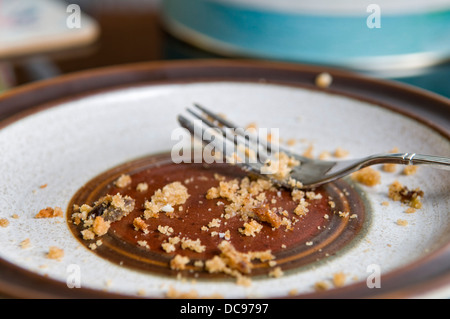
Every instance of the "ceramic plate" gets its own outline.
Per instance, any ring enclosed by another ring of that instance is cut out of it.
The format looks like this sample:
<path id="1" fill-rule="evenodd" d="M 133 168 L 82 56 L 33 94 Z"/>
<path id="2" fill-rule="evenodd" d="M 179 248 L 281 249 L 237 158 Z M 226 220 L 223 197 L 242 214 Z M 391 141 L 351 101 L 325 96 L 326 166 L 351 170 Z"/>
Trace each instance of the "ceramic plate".
<path id="1" fill-rule="evenodd" d="M 0 131 L 1 162 L 0 169 L 0 218 L 9 220 L 9 225 L 0 228 L 0 290 L 4 295 L 19 297 L 83 297 L 98 296 L 165 297 L 171 288 L 182 293 L 194 290 L 201 298 L 220 294 L 224 298 L 281 297 L 375 297 L 450 296 L 450 274 L 446 266 L 450 259 L 449 172 L 421 166 L 414 175 L 405 176 L 399 166 L 395 172 L 384 172 L 380 166 L 374 168 L 381 173 L 381 183 L 375 186 L 354 185 L 365 202 L 365 219 L 360 231 L 343 247 L 331 255 L 287 271 L 279 278 L 260 276 L 253 279 L 250 286 L 242 286 L 229 279 L 199 280 L 177 278 L 139 270 L 106 260 L 80 243 L 73 234 L 65 217 L 36 219 L 35 215 L 43 208 L 59 206 L 66 212 L 72 197 L 87 182 L 113 167 L 144 156 L 169 151 L 175 142 L 170 134 L 179 126 L 175 117 L 192 103 L 200 103 L 243 125 L 256 122 L 260 127 L 279 128 L 281 137 L 297 141 L 289 148 L 302 153 L 312 145 L 314 156 L 339 147 L 348 151 L 348 157 L 356 158 L 397 148 L 402 151 L 450 156 L 448 121 L 449 101 L 443 98 L 405 86 L 368 79 L 334 70 L 327 70 L 334 76 L 330 88 L 322 89 L 315 87 L 314 77 L 324 70 L 312 67 L 237 61 L 199 61 L 135 65 L 82 73 L 31 85 L 3 95 L 0 99 L 3 120 Z M 412 213 L 406 213 L 407 206 L 388 198 L 388 187 L 395 179 L 412 189 L 419 188 L 424 192 L 423 207 Z M 47 255 L 52 245 L 64 250 L 61 260 L 49 259 Z M 345 283 L 336 287 L 333 283 L 333 276 L 338 273 L 345 273 Z M 328 289 L 317 292 L 317 282 L 326 282 Z M 80 288 L 70 286 L 74 274 L 78 276 Z M 374 282 L 382 283 L 379 287 L 373 287 Z M 22 243 L 27 239 L 30 243 L 24 247 Z M 405 221 L 406 225 L 398 225 L 399 220 Z"/>

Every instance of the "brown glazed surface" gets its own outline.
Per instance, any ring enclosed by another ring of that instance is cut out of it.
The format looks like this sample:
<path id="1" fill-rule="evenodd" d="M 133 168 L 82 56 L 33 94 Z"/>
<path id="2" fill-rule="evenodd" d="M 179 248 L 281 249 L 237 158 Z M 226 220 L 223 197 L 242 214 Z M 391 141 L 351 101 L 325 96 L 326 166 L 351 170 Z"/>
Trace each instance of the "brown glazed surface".
<path id="1" fill-rule="evenodd" d="M 204 164 L 200 163 L 173 163 L 168 153 L 143 158 L 121 165 L 101 174 L 90 181 L 74 195 L 67 210 L 68 223 L 74 235 L 87 247 L 96 240 L 83 240 L 80 232 L 83 228 L 72 223 L 71 218 L 73 205 L 92 204 L 106 194 L 114 195 L 118 193 L 129 196 L 135 200 L 135 209 L 121 220 L 112 223 L 107 235 L 101 237 L 103 244 L 93 251 L 99 255 L 118 264 L 161 274 L 176 275 L 179 271 L 169 270 L 169 262 L 177 254 L 189 257 L 191 261 L 205 261 L 221 253 L 217 246 L 224 239 L 217 236 L 211 236 L 212 231 L 223 233 L 230 229 L 231 237 L 230 241 L 237 250 L 242 252 L 270 250 L 276 258 L 277 264 L 284 270 L 294 269 L 333 255 L 352 241 L 364 224 L 366 213 L 364 205 L 357 192 L 348 184 L 342 181 L 314 190 L 322 195 L 321 199 L 307 200 L 309 212 L 295 223 L 292 230 L 287 230 L 284 225 L 275 230 L 269 223 L 261 222 L 263 228 L 255 237 L 241 235 L 238 230 L 244 223 L 238 215 L 228 219 L 220 217 L 224 212 L 224 205 L 217 205 L 217 201 L 228 202 L 223 199 L 206 199 L 205 196 L 209 188 L 218 186 L 219 182 L 215 177 L 216 172 L 228 180 L 245 178 L 247 174 L 236 166 L 223 163 Z M 145 220 L 149 231 L 146 235 L 141 231 L 134 229 L 133 222 L 134 218 L 142 216 L 145 201 L 150 199 L 154 192 L 168 184 L 177 180 L 187 187 L 190 196 L 180 212 L 175 206 L 175 217 L 169 217 L 162 213 L 158 217 Z M 194 240 L 199 239 L 206 249 L 203 253 L 178 249 L 174 252 L 166 253 L 160 245 L 170 237 L 156 230 L 159 225 L 173 227 L 173 236 L 186 237 Z M 289 218 L 298 217 L 293 212 L 297 204 L 293 201 L 289 190 L 279 188 L 281 199 L 275 191 L 266 191 L 266 196 L 269 201 L 273 198 L 278 201 L 270 207 L 282 207 L 289 212 Z M 184 274 L 185 276 L 208 277 L 212 275 L 190 264 Z M 114 185 L 114 181 L 123 174 L 130 174 L 133 183 L 124 188 L 119 188 Z M 251 275 L 266 274 L 271 268 L 265 263 L 256 263 Z M 222 220 L 220 227 L 206 231 L 200 229 L 216 217 Z M 144 192 L 136 191 L 136 185 L 146 181 L 150 187 Z M 352 218 L 338 216 L 339 211 L 357 214 Z M 138 242 L 146 240 L 150 248 L 139 246 Z M 337 206 L 332 209 L 328 203 L 332 199 Z"/>

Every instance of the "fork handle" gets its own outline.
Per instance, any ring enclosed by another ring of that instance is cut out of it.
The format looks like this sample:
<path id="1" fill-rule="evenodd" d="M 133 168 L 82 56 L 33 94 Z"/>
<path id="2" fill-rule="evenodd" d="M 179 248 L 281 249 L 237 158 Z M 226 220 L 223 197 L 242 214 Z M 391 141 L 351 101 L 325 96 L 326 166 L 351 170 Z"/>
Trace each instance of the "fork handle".
<path id="1" fill-rule="evenodd" d="M 437 168 L 446 170 L 450 170 L 450 158 L 439 156 L 427 155 L 412 153 L 395 153 L 391 154 L 376 155 L 368 159 L 371 164 L 379 163 L 380 164 L 385 163 L 389 163 L 411 165 L 428 165 Z"/>

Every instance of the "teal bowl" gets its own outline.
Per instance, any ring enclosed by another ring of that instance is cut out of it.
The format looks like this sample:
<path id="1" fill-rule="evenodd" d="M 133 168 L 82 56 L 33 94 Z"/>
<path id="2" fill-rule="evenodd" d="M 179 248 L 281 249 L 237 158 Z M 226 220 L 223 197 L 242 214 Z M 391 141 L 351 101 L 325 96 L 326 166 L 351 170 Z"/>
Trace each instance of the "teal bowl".
<path id="1" fill-rule="evenodd" d="M 372 71 L 406 69 L 428 66 L 444 61 L 450 57 L 450 4 L 448 0 L 409 1 L 399 0 L 395 1 L 379 0 L 376 5 L 366 1 L 341 1 L 319 0 L 312 2 L 285 0 L 274 1 L 266 0 L 162 0 L 163 21 L 168 31 L 178 38 L 196 46 L 221 55 L 269 59 L 344 67 Z"/>

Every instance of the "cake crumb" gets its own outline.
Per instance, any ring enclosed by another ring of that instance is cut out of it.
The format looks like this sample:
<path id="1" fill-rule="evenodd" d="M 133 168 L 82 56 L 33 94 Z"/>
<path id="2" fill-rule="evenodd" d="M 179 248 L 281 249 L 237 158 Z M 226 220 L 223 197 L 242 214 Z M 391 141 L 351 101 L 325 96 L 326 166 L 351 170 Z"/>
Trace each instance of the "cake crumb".
<path id="1" fill-rule="evenodd" d="M 417 209 L 421 209 L 422 205 L 420 198 L 424 196 L 424 192 L 418 188 L 409 191 L 408 187 L 404 186 L 398 181 L 394 181 L 390 186 L 389 184 L 388 194 L 389 198 L 395 201 L 399 201 L 405 204 L 407 204 L 411 207 Z"/>
<path id="2" fill-rule="evenodd" d="M 273 159 L 267 161 L 261 169 L 261 173 L 270 175 L 272 177 L 277 180 L 286 180 L 289 176 L 293 168 L 300 165 L 300 162 L 293 157 L 288 156 L 285 152 L 279 152 L 274 155 Z"/>
<path id="3" fill-rule="evenodd" d="M 168 216 L 172 217 L 173 209 L 174 206 L 184 204 L 190 195 L 189 195 L 186 187 L 179 182 L 174 182 L 164 186 L 162 189 L 158 189 L 151 198 L 150 202 L 147 200 L 144 204 L 145 209 L 144 214 L 144 219 L 153 218 L 158 218 L 160 212 L 165 211 Z M 172 207 L 172 210 L 166 208 Z"/>
<path id="4" fill-rule="evenodd" d="M 333 275 L 333 285 L 336 287 L 341 287 L 345 285 L 346 277 L 346 275 L 342 272 L 338 272 Z"/>
<path id="5" fill-rule="evenodd" d="M 333 156 L 337 158 L 343 158 L 347 157 L 350 153 L 350 152 L 340 147 L 339 147 L 334 151 Z"/>
<path id="6" fill-rule="evenodd" d="M 258 233 L 262 230 L 263 226 L 255 220 L 252 220 L 249 222 L 244 223 L 244 228 L 239 228 L 239 232 L 244 235 L 247 236 L 255 237 L 257 233 Z"/>
<path id="7" fill-rule="evenodd" d="M 209 228 L 220 227 L 221 221 L 219 218 L 215 218 L 210 222 L 209 221 L 208 226 Z"/>
<path id="8" fill-rule="evenodd" d="M 168 241 L 162 243 L 161 245 L 162 249 L 168 253 L 173 252 L 177 249 L 176 248 L 175 245 L 179 243 L 182 240 L 178 237 L 170 237 L 168 240 Z"/>
<path id="9" fill-rule="evenodd" d="M 171 236 L 174 231 L 173 228 L 167 225 L 165 226 L 158 225 L 157 229 L 158 229 L 159 232 L 165 235 L 170 236 Z"/>
<path id="10" fill-rule="evenodd" d="M 49 246 L 49 250 L 47 254 L 47 258 L 56 260 L 61 261 L 64 255 L 64 250 L 59 248 L 55 246 L 51 246 L 50 248 Z"/>
<path id="11" fill-rule="evenodd" d="M 397 225 L 402 226 L 407 226 L 408 224 L 408 222 L 406 220 L 402 219 L 398 219 L 396 222 Z"/>
<path id="12" fill-rule="evenodd" d="M 29 238 L 28 238 L 24 239 L 24 240 L 20 242 L 20 245 L 21 249 L 27 249 L 31 247 L 31 243 Z"/>
<path id="13" fill-rule="evenodd" d="M 293 296 L 298 295 L 298 290 L 294 288 L 295 289 L 291 289 L 288 293 L 289 296 Z"/>
<path id="14" fill-rule="evenodd" d="M 383 164 L 382 169 L 383 167 L 383 171 L 391 173 L 395 172 L 397 167 L 397 164 L 387 163 L 388 164 Z"/>
<path id="15" fill-rule="evenodd" d="M 319 74 L 318 74 L 315 79 L 315 85 L 320 88 L 327 88 L 332 84 L 333 78 L 328 72 L 323 72 Z"/>
<path id="16" fill-rule="evenodd" d="M 200 239 L 192 240 L 193 239 L 183 238 L 181 240 L 181 248 L 184 249 L 189 249 L 199 253 L 203 252 L 206 250 L 206 246 L 202 245 Z"/>
<path id="17" fill-rule="evenodd" d="M 139 240 L 141 241 L 137 241 L 137 242 L 139 246 L 144 247 L 148 249 L 150 249 L 150 247 L 147 241 L 145 240 Z"/>
<path id="18" fill-rule="evenodd" d="M 136 231 L 137 230 L 141 230 L 144 234 L 148 234 L 149 233 L 148 226 L 145 222 L 141 217 L 136 217 L 133 221 L 133 225 Z"/>
<path id="19" fill-rule="evenodd" d="M 46 207 L 48 208 L 42 209 L 35 215 L 35 218 L 48 218 L 63 217 L 63 212 L 61 208 L 59 207 L 51 208 L 53 207 Z"/>
<path id="20" fill-rule="evenodd" d="M 171 259 L 170 264 L 170 268 L 174 270 L 182 270 L 186 269 L 186 265 L 190 262 L 190 259 L 186 256 L 182 256 L 178 254 L 173 258 Z"/>
<path id="21" fill-rule="evenodd" d="M 319 281 L 314 284 L 314 287 L 316 291 L 324 291 L 329 289 L 329 284 L 325 281 Z"/>
<path id="22" fill-rule="evenodd" d="M 101 236 L 105 235 L 108 231 L 110 227 L 111 222 L 107 221 L 106 222 L 102 216 L 98 216 L 94 218 L 93 228 L 92 226 L 93 231 L 97 236 Z"/>
<path id="23" fill-rule="evenodd" d="M 136 185 L 136 190 L 140 192 L 144 192 L 148 190 L 148 184 L 145 182 L 140 182 L 142 183 L 138 183 L 137 187 Z"/>
<path id="24" fill-rule="evenodd" d="M 366 167 L 352 174 L 352 179 L 360 183 L 371 187 L 381 183 L 381 178 L 380 173 L 371 167 Z"/>
<path id="25" fill-rule="evenodd" d="M 108 232 L 111 223 L 120 220 L 134 209 L 135 202 L 130 196 L 123 196 L 118 193 L 115 195 L 105 195 L 95 202 L 93 207 L 86 204 L 80 206 L 76 205 L 71 217 L 75 225 L 82 223 L 84 228 L 81 233 L 84 240 L 91 240 L 95 238 L 95 236 L 103 236 Z"/>
<path id="26" fill-rule="evenodd" d="M 8 227 L 10 223 L 8 219 L 4 218 L 1 218 L 0 221 L 0 226 L 4 228 Z"/>
<path id="27" fill-rule="evenodd" d="M 418 166 L 412 165 L 408 165 L 404 167 L 403 174 L 406 175 L 413 175 L 417 172 Z"/>
<path id="28" fill-rule="evenodd" d="M 265 205 L 256 208 L 254 211 L 255 214 L 261 221 L 269 223 L 272 227 L 276 229 L 280 227 L 282 223 L 282 221 L 281 217 L 272 210 L 270 209 Z"/>
<path id="29" fill-rule="evenodd" d="M 270 271 L 268 275 L 271 277 L 275 278 L 279 278 L 283 276 L 284 274 L 281 268 L 282 267 L 276 267 L 271 271 Z"/>
<path id="30" fill-rule="evenodd" d="M 174 287 L 170 286 L 166 294 L 167 299 L 168 298 L 175 299 L 195 299 L 199 298 L 198 292 L 194 289 L 189 290 L 191 291 L 185 292 L 181 292 L 175 289 Z"/>
<path id="31" fill-rule="evenodd" d="M 127 174 L 123 174 L 115 181 L 114 185 L 120 188 L 124 188 L 130 185 L 132 181 L 131 176 Z"/>

